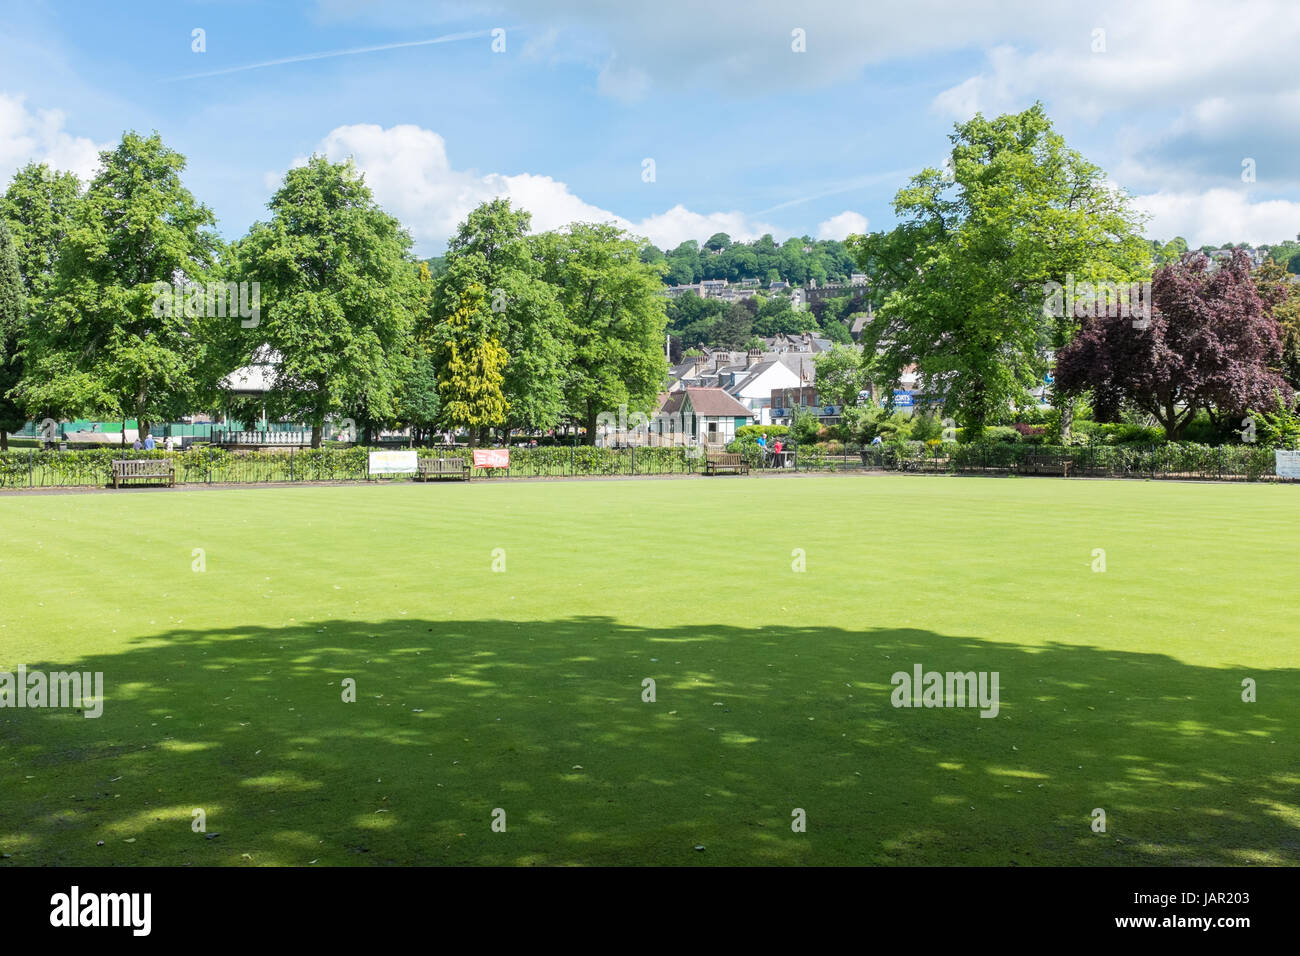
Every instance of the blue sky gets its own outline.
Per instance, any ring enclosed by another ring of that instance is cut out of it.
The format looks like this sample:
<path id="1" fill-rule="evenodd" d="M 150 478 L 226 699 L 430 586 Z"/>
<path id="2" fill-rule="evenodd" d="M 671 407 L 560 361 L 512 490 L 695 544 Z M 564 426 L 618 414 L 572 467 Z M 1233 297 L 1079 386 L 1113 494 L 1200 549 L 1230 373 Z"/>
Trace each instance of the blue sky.
<path id="1" fill-rule="evenodd" d="M 725 230 L 735 237 L 807 235 L 833 237 L 892 224 L 891 198 L 911 173 L 943 161 L 952 124 L 980 110 L 996 114 L 1042 100 L 1069 143 L 1103 166 L 1151 217 L 1148 234 L 1201 242 L 1282 240 L 1300 234 L 1299 85 L 1292 63 L 1300 42 L 1300 17 L 1288 3 L 1108 2 L 1056 5 L 1021 1 L 953 3 L 775 2 L 528 0 L 444 3 L 343 0 L 271 4 L 226 0 L 119 3 L 40 1 L 0 6 L 0 178 L 32 158 L 90 175 L 97 153 L 128 129 L 155 130 L 190 160 L 185 183 L 216 212 L 223 235 L 237 238 L 258 218 L 283 171 L 313 152 L 356 158 L 380 201 L 412 231 L 423 254 L 437 254 L 456 223 L 479 201 L 503 194 L 531 210 L 538 228 L 611 218 L 664 246 Z M 460 39 L 246 68 L 261 62 L 449 37 Z M 491 30 L 505 29 L 505 52 L 493 52 Z M 203 29 L 206 52 L 192 51 L 194 29 Z M 654 182 L 642 180 L 645 159 L 654 159 Z M 1245 161 L 1253 160 L 1254 180 L 1242 181 Z"/>

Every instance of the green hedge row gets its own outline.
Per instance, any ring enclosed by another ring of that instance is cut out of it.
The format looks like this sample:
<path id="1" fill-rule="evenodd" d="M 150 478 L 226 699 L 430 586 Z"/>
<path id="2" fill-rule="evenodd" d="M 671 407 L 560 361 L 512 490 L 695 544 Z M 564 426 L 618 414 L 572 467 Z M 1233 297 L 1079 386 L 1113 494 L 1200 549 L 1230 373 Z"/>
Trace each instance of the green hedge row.
<path id="1" fill-rule="evenodd" d="M 1023 471 L 1030 462 L 1070 462 L 1071 474 L 1095 476 L 1238 478 L 1253 480 L 1276 475 L 1274 450 L 1251 445 L 1212 446 L 1187 443 L 1173 443 L 1161 445 L 1061 446 L 997 443 L 970 444 L 905 442 L 892 443 L 869 455 L 879 455 L 881 465 L 887 469 L 918 465 L 922 469 L 956 473 L 988 471 Z M 800 467 L 807 466 L 801 456 Z"/>
<path id="2" fill-rule="evenodd" d="M 1250 445 L 1212 446 L 1185 443 L 1148 446 L 1057 446 L 993 443 L 980 444 L 897 442 L 860 449 L 854 444 L 838 455 L 825 447 L 805 446 L 797 452 L 800 470 L 860 469 L 864 465 L 888 469 L 965 473 L 1026 471 L 1029 462 L 1071 462 L 1071 474 L 1078 476 L 1240 478 L 1255 480 L 1275 476 L 1273 450 Z M 43 487 L 102 487 L 111 483 L 111 460 L 169 457 L 175 461 L 178 483 L 218 483 L 363 480 L 367 477 L 368 449 L 331 447 L 283 452 L 235 452 L 205 447 L 179 452 L 97 449 L 76 451 L 14 450 L 0 454 L 0 488 Z M 683 448 L 651 447 L 628 449 L 554 446 L 512 449 L 510 470 L 475 470 L 475 478 L 690 474 L 702 472 L 702 459 L 690 457 Z M 751 442 L 738 442 L 733 445 L 755 469 L 763 465 L 761 451 Z M 420 457 L 460 457 L 472 462 L 472 450 L 419 449 Z"/>
<path id="3" fill-rule="evenodd" d="M 366 480 L 369 449 L 356 447 L 295 450 L 292 454 L 278 451 L 234 451 L 205 447 L 178 452 L 101 449 L 70 451 L 16 450 L 0 454 L 0 488 L 37 487 L 102 487 L 111 483 L 112 460 L 171 458 L 175 463 L 177 483 L 219 483 Z M 484 469 L 474 471 L 474 477 L 558 477 L 562 476 L 688 474 L 701 470 L 700 460 L 688 457 L 682 448 L 656 447 L 629 449 L 554 446 L 533 448 L 512 448 L 510 470 Z M 418 449 L 420 457 L 460 457 L 472 462 L 472 450 Z"/>

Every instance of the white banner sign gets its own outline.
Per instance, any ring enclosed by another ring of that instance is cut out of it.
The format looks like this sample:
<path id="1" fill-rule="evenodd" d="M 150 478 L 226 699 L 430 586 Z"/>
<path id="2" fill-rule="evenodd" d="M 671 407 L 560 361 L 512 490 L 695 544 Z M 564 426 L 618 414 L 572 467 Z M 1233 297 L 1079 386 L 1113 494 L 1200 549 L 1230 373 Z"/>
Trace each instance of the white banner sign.
<path id="1" fill-rule="evenodd" d="M 1300 451 L 1275 449 L 1276 474 L 1279 478 L 1300 479 Z"/>
<path id="2" fill-rule="evenodd" d="M 369 474 L 376 475 L 415 474 L 418 470 L 418 456 L 415 450 L 406 451 L 373 451 L 369 453 Z"/>

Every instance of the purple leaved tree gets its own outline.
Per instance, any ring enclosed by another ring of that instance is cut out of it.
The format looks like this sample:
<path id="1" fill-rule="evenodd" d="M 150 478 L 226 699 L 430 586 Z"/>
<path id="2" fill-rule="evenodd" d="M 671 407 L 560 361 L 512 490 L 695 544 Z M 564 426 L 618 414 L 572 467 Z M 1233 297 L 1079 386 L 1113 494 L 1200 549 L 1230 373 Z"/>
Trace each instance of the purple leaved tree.
<path id="1" fill-rule="evenodd" d="M 1157 270 L 1152 279 L 1153 310 L 1149 323 L 1114 314 L 1087 319 L 1078 334 L 1057 356 L 1055 379 L 1061 394 L 1077 396 L 1090 392 L 1098 421 L 1116 420 L 1122 406 L 1131 406 L 1153 415 L 1171 439 L 1178 439 L 1190 421 L 1204 408 L 1216 422 L 1237 420 L 1253 407 L 1274 407 L 1276 392 L 1286 397 L 1288 405 L 1293 392 L 1278 371 L 1281 358 L 1280 328 L 1252 281 L 1248 256 L 1241 249 L 1216 269 L 1205 255 L 1196 252 Z"/>

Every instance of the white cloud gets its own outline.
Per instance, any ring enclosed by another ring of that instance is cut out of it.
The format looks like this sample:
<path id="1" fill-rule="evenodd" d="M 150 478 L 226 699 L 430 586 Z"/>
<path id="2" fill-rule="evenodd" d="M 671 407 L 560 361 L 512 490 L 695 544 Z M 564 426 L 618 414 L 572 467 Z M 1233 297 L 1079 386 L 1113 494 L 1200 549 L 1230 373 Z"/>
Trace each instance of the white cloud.
<path id="1" fill-rule="evenodd" d="M 448 156 L 444 138 L 435 132 L 411 124 L 385 128 L 371 123 L 337 127 L 322 140 L 317 151 L 336 163 L 352 156 L 379 203 L 406 226 L 422 247 L 441 246 L 476 205 L 501 196 L 532 213 L 532 226 L 537 232 L 555 229 L 573 222 L 611 222 L 668 249 L 687 239 L 702 240 L 717 232 L 726 232 L 734 239 L 753 239 L 778 229 L 739 212 L 696 213 L 679 205 L 636 222 L 582 200 L 566 184 L 548 176 L 529 173 L 509 175 L 454 169 Z M 305 162 L 300 156 L 293 165 Z"/>
<path id="2" fill-rule="evenodd" d="M 820 223 L 818 227 L 817 238 L 824 240 L 842 240 L 851 234 L 865 234 L 868 229 L 868 221 L 866 217 L 858 213 L 846 210 Z"/>
<path id="3" fill-rule="evenodd" d="M 1060 9 L 1054 30 L 987 50 L 984 69 L 934 96 L 932 111 L 960 122 L 978 111 L 988 115 L 1022 109 L 1037 99 L 1046 103 L 1059 128 L 1076 119 L 1097 129 L 1107 146 L 1106 164 L 1128 187 L 1141 191 L 1204 191 L 1235 175 L 1242 157 L 1256 157 L 1269 171 L 1271 185 L 1300 184 L 1300 172 L 1290 160 L 1300 142 L 1294 123 L 1287 122 L 1300 104 L 1300 82 L 1290 65 L 1300 41 L 1300 23 L 1289 0 L 1261 0 L 1228 6 L 1211 0 L 1187 0 L 1177 5 L 1109 1 Z M 1105 30 L 1103 50 L 1093 51 L 1093 30 Z"/>
<path id="4" fill-rule="evenodd" d="M 6 184 L 16 170 L 33 161 L 47 163 L 55 170 L 75 172 L 84 184 L 92 178 L 99 166 L 99 150 L 109 147 L 96 145 L 90 138 L 72 136 L 64 130 L 65 116 L 61 111 L 52 109 L 29 110 L 25 102 L 25 96 L 0 93 L 0 185 Z"/>
<path id="5" fill-rule="evenodd" d="M 1145 234 L 1167 241 L 1181 234 L 1193 247 L 1224 242 L 1248 242 L 1254 245 L 1282 241 L 1300 233 L 1300 202 L 1278 199 L 1250 202 L 1245 190 L 1218 188 L 1200 192 L 1162 192 L 1134 197 L 1134 204 L 1152 216 Z"/>
<path id="6" fill-rule="evenodd" d="M 1058 110 L 1094 119 L 1117 110 L 1175 109 L 1210 127 L 1233 114 L 1233 103 L 1241 97 L 1296 89 L 1298 85 L 1290 63 L 1300 38 L 1300 23 L 1289 0 L 1265 0 L 1226 6 L 1214 0 L 1185 0 L 1173 7 L 1165 4 L 1109 1 L 1057 10 L 1050 30 L 1036 33 L 1015 44 L 1006 42 L 1016 29 L 1005 21 L 1000 32 L 1003 44 L 987 50 L 987 68 L 938 95 L 932 105 L 943 114 L 965 120 L 976 111 L 999 112 L 1022 105 L 1025 99 L 1050 99 Z M 1104 49 L 1094 50 L 1093 30 L 1104 30 Z"/>

